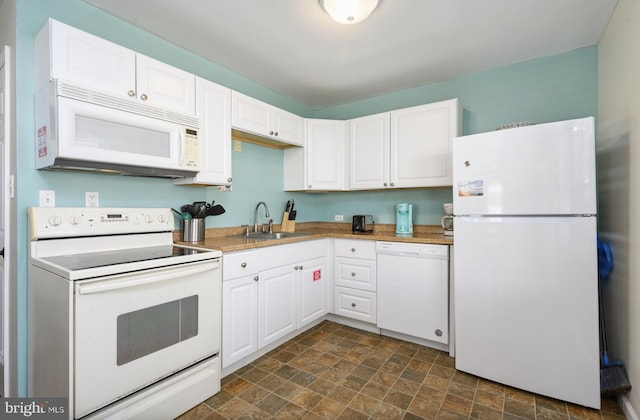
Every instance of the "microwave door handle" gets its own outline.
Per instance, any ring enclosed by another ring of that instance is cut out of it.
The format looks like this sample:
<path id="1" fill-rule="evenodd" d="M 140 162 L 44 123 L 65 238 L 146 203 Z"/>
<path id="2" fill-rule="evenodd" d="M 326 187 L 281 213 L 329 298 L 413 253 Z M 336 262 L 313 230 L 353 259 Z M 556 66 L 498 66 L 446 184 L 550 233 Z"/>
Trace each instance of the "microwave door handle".
<path id="1" fill-rule="evenodd" d="M 179 161 L 179 166 L 182 167 L 183 165 L 183 161 L 185 154 L 185 145 L 184 132 L 184 128 L 180 128 L 178 131 L 179 147 L 179 158 L 178 163 Z"/>
<path id="2" fill-rule="evenodd" d="M 190 268 L 181 267 L 176 269 L 170 269 L 147 274 L 143 274 L 137 273 L 110 279 L 92 284 L 80 285 L 77 292 L 81 295 L 94 294 L 144 285 L 172 280 L 176 279 L 176 277 L 186 277 L 220 268 L 219 261 L 215 266 L 208 262 L 207 264 L 203 264 Z"/>

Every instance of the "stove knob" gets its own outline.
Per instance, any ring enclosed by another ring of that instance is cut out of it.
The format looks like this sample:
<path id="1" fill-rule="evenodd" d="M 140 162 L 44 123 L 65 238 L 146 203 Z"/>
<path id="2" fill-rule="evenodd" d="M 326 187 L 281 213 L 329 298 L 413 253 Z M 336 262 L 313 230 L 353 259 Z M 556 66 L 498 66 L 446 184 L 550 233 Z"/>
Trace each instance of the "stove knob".
<path id="1" fill-rule="evenodd" d="M 62 219 L 58 216 L 51 216 L 48 220 L 49 224 L 53 226 L 58 226 L 62 223 Z"/>
<path id="2" fill-rule="evenodd" d="M 153 218 L 152 215 L 147 214 L 146 216 L 145 214 L 145 219 L 144 219 L 146 223 L 151 223 L 153 222 Z"/>
<path id="3" fill-rule="evenodd" d="M 71 216 L 69 222 L 73 225 L 78 225 L 80 222 L 80 218 L 77 216 Z"/>

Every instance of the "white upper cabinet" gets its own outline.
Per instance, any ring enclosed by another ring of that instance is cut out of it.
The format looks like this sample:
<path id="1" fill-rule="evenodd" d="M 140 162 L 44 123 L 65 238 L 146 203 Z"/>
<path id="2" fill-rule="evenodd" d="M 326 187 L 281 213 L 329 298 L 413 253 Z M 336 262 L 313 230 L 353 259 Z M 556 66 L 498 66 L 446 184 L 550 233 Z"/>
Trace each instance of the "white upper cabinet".
<path id="1" fill-rule="evenodd" d="M 195 114 L 195 75 L 189 73 L 143 55 L 137 53 L 136 58 L 136 74 L 137 84 L 136 95 L 138 99 L 144 101 L 150 105 L 191 115 Z"/>
<path id="2" fill-rule="evenodd" d="M 350 162 L 349 175 L 349 186 L 351 190 L 370 189 L 431 187 L 452 185 L 451 147 L 453 139 L 462 132 L 462 118 L 457 98 L 450 100 L 353 119 L 349 121 Z"/>
<path id="3" fill-rule="evenodd" d="M 304 123 L 304 119 L 296 115 L 250 97 L 237 92 L 233 90 L 232 97 L 232 126 L 238 130 L 280 143 L 297 146 L 303 146 L 304 142 L 304 135 L 303 131 Z"/>
<path id="4" fill-rule="evenodd" d="M 389 167 L 390 117 L 389 113 L 382 113 L 349 120 L 349 151 L 350 155 L 349 176 L 349 188 L 353 190 L 366 189 L 380 189 L 389 187 Z"/>
<path id="5" fill-rule="evenodd" d="M 305 119 L 305 148 L 289 148 L 284 151 L 284 191 L 334 191 L 346 189 L 348 152 L 347 135 L 347 122 L 337 120 Z"/>
<path id="6" fill-rule="evenodd" d="M 132 51 L 126 48 L 49 18 L 48 23 L 37 36 L 35 41 L 36 61 L 36 78 L 37 90 L 43 87 L 53 79 L 60 79 L 89 89 L 106 93 L 119 98 L 127 98 L 166 110 L 188 115 L 195 115 L 195 76 L 189 73 Z"/>
<path id="7" fill-rule="evenodd" d="M 452 186 L 452 142 L 454 138 L 461 134 L 458 99 L 453 99 L 446 101 L 398 110 L 390 112 L 391 125 L 390 148 L 390 186 L 398 188 L 409 188 L 431 186 Z"/>
<path id="8" fill-rule="evenodd" d="M 201 123 L 201 132 L 200 143 L 201 147 L 200 172 L 193 178 L 182 178 L 174 180 L 174 184 L 179 185 L 231 185 L 232 179 L 231 122 L 231 90 L 227 88 L 201 78 L 196 78 L 197 99 L 196 104 L 197 117 Z"/>

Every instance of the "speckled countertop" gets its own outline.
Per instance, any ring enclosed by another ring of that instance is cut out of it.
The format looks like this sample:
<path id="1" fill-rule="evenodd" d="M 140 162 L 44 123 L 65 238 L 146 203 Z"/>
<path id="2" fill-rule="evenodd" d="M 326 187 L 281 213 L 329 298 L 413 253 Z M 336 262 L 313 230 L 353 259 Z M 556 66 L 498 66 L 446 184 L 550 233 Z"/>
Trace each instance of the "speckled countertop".
<path id="1" fill-rule="evenodd" d="M 244 227 L 214 228 L 207 229 L 205 235 L 205 241 L 199 242 L 181 242 L 181 231 L 174 232 L 174 241 L 217 250 L 224 252 L 231 252 L 324 238 L 354 239 L 431 244 L 453 245 L 453 236 L 445 236 L 441 227 L 436 225 L 414 225 L 414 233 L 412 237 L 396 237 L 394 224 L 375 224 L 373 232 L 367 233 L 352 233 L 350 223 L 312 222 L 305 223 L 296 223 L 295 232 L 305 234 L 304 236 L 300 236 L 269 240 L 258 240 L 250 238 L 242 238 L 229 237 L 233 235 L 242 235 L 246 232 Z M 274 225 L 274 232 L 280 232 L 280 225 Z"/>

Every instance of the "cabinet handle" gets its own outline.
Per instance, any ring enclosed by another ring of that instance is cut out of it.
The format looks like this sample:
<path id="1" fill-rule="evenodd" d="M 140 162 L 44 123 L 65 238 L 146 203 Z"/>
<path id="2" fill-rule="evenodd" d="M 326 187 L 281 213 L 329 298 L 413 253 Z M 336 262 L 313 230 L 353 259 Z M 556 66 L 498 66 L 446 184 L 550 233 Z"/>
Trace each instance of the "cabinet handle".
<path id="1" fill-rule="evenodd" d="M 353 271 L 351 274 L 352 277 L 355 277 L 356 275 L 355 271 L 354 273 Z"/>
<path id="2" fill-rule="evenodd" d="M 227 182 L 232 182 L 232 178 L 230 176 L 227 180 Z"/>
<path id="3" fill-rule="evenodd" d="M 142 100 L 145 101 L 149 98 L 148 97 L 146 94 L 142 94 L 141 97 Z"/>
<path id="4" fill-rule="evenodd" d="M 246 262 L 242 262 L 241 265 L 242 268 L 246 268 L 247 264 Z"/>
<path id="5" fill-rule="evenodd" d="M 272 129 L 269 133 L 270 135 L 274 135 L 274 131 Z"/>
<path id="6" fill-rule="evenodd" d="M 299 269 L 302 270 L 303 268 L 302 264 L 301 266 L 300 264 Z"/>
<path id="7" fill-rule="evenodd" d="M 356 303 L 352 303 L 351 305 L 352 307 L 356 307 Z"/>
<path id="8" fill-rule="evenodd" d="M 130 90 L 127 92 L 129 97 L 134 97 L 136 93 L 135 92 L 134 90 Z"/>
<path id="9" fill-rule="evenodd" d="M 294 270 L 298 270 L 299 268 L 300 267 L 296 266 L 295 265 Z"/>
<path id="10" fill-rule="evenodd" d="M 257 275 L 255 276 L 254 276 L 253 280 L 257 282 L 259 280 L 259 276 Z"/>
<path id="11" fill-rule="evenodd" d="M 355 252 L 357 250 L 355 248 L 351 248 L 351 252 Z"/>
<path id="12" fill-rule="evenodd" d="M 390 185 L 392 187 L 394 187 L 395 185 L 392 181 Z"/>
<path id="13" fill-rule="evenodd" d="M 386 182 L 382 185 L 385 187 L 389 186 L 388 185 Z"/>
<path id="14" fill-rule="evenodd" d="M 274 135 L 277 136 L 278 136 L 279 133 L 276 131 Z"/>
<path id="15" fill-rule="evenodd" d="M 440 329 L 436 329 L 435 331 L 435 335 L 439 337 L 441 337 L 443 334 L 441 330 Z"/>

